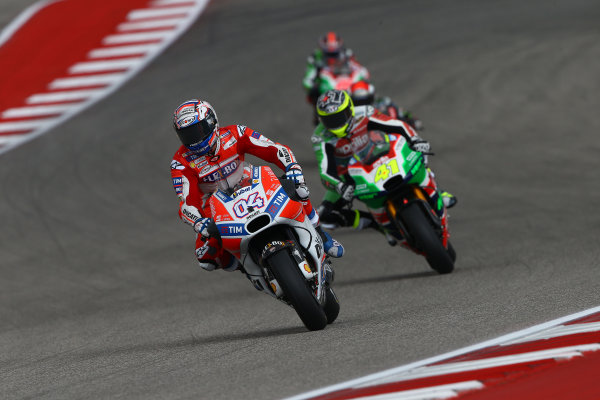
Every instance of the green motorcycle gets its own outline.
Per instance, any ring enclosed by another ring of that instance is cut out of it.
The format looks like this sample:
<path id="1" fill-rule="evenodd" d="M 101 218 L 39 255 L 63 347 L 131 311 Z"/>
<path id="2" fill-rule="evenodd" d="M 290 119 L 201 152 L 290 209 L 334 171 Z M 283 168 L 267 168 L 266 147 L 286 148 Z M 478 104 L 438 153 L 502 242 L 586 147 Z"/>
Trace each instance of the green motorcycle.
<path id="1" fill-rule="evenodd" d="M 412 150 L 404 136 L 376 131 L 369 134 L 370 143 L 354 156 L 348 166 L 347 177 L 355 183 L 354 196 L 371 210 L 384 208 L 392 224 L 386 233 L 398 240 L 402 246 L 424 256 L 431 268 L 441 274 L 453 272 L 456 254 L 449 240 L 447 212 L 438 189 L 426 165 L 425 154 Z"/>

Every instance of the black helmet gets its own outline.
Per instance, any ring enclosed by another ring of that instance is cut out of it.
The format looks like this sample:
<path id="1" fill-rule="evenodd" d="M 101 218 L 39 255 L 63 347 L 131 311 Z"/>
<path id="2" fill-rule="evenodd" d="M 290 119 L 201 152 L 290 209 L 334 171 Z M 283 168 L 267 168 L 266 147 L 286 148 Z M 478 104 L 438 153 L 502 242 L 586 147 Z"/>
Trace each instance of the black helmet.
<path id="1" fill-rule="evenodd" d="M 332 133 L 339 137 L 346 136 L 346 132 L 354 115 L 354 106 L 351 97 L 347 92 L 340 90 L 329 90 L 318 98 L 316 106 L 317 114 L 322 124 Z"/>
<path id="2" fill-rule="evenodd" d="M 209 102 L 193 99 L 185 102 L 175 109 L 173 122 L 175 130 L 180 140 L 184 146 L 198 154 L 206 154 L 214 144 L 218 135 L 218 122 L 216 114 Z"/>

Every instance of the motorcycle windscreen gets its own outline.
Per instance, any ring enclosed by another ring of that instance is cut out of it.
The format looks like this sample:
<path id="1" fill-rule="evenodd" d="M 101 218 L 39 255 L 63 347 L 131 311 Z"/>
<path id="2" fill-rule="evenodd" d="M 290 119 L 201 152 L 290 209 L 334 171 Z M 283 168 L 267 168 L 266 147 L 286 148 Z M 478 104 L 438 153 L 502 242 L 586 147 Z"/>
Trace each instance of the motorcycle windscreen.
<path id="1" fill-rule="evenodd" d="M 363 138 L 361 138 L 365 145 L 359 147 L 355 152 L 355 159 L 366 165 L 372 164 L 376 159 L 388 153 L 390 147 L 389 138 L 384 132 L 377 130 L 372 130 L 365 133 Z"/>
<path id="2" fill-rule="evenodd" d="M 247 162 L 241 162 L 235 161 L 227 165 L 223 166 L 219 170 L 219 176 L 217 182 L 217 187 L 218 189 L 230 194 L 243 187 L 251 185 L 252 165 Z"/>

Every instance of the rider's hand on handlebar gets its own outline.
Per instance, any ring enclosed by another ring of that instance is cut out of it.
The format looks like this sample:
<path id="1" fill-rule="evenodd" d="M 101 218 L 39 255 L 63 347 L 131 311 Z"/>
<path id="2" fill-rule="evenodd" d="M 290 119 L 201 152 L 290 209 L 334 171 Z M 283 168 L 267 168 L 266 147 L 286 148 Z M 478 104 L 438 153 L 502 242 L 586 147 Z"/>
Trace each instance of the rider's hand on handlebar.
<path id="1" fill-rule="evenodd" d="M 212 218 L 199 218 L 194 224 L 194 230 L 203 237 L 207 238 L 211 237 L 211 231 L 214 231 L 216 228 L 215 224 Z"/>
<path id="2" fill-rule="evenodd" d="M 345 201 L 350 202 L 353 200 L 354 194 L 354 186 L 343 182 L 340 182 L 337 186 L 337 190 L 340 195 Z"/>
<path id="3" fill-rule="evenodd" d="M 297 187 L 306 183 L 303 175 L 302 168 L 296 163 L 287 166 L 286 169 L 285 175 L 286 179 L 291 180 L 294 182 Z"/>

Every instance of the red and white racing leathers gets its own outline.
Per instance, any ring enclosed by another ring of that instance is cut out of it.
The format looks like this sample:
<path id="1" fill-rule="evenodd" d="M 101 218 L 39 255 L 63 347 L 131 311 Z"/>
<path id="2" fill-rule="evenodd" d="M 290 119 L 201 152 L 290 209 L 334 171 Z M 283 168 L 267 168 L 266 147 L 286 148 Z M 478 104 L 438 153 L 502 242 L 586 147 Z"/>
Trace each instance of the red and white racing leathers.
<path id="1" fill-rule="evenodd" d="M 200 218 L 211 217 L 207 199 L 217 190 L 217 178 L 232 174 L 244 160 L 245 154 L 251 154 L 265 161 L 276 165 L 284 170 L 291 164 L 297 163 L 293 153 L 287 146 L 274 142 L 257 132 L 247 127 L 239 125 L 230 125 L 218 129 L 218 139 L 213 154 L 199 155 L 191 151 L 182 145 L 175 154 L 171 163 L 171 172 L 174 189 L 180 200 L 179 215 L 182 220 L 192 226 Z M 221 248 L 216 238 L 203 239 L 201 235 L 197 234 L 196 245 L 196 253 L 200 266 L 209 271 L 219 267 L 226 269 L 235 269 L 238 265 L 235 258 L 229 253 Z M 309 199 L 303 202 L 305 211 L 314 226 L 318 224 L 319 218 Z"/>

